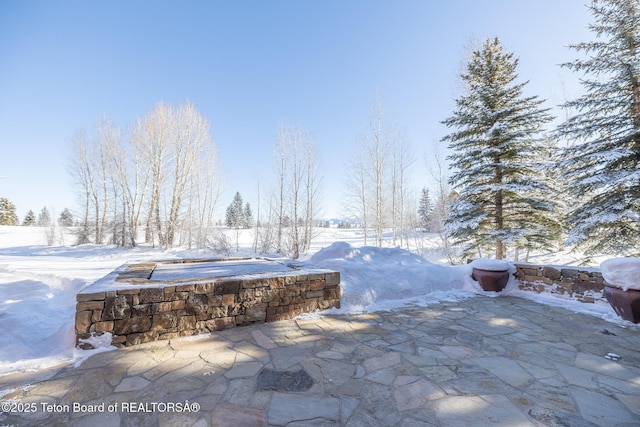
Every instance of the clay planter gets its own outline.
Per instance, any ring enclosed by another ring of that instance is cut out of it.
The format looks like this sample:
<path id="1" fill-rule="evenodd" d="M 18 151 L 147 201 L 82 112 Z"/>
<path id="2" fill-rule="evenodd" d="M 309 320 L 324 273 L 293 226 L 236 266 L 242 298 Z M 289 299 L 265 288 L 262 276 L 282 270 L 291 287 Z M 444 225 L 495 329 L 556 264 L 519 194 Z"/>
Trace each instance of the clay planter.
<path id="1" fill-rule="evenodd" d="M 625 320 L 635 323 L 640 323 L 640 290 L 630 289 L 624 290 L 619 287 L 609 284 L 605 282 L 603 294 L 616 313 Z"/>
<path id="2" fill-rule="evenodd" d="M 477 268 L 473 268 L 472 278 L 479 283 L 484 291 L 490 291 L 499 292 L 504 289 L 509 279 L 510 274 L 508 270 L 490 270 Z"/>
<path id="3" fill-rule="evenodd" d="M 640 323 L 640 258 L 626 257 L 624 258 L 613 258 L 605 260 L 601 264 L 601 270 L 604 281 L 604 285 L 603 294 L 616 313 L 625 320 L 635 323 Z"/>

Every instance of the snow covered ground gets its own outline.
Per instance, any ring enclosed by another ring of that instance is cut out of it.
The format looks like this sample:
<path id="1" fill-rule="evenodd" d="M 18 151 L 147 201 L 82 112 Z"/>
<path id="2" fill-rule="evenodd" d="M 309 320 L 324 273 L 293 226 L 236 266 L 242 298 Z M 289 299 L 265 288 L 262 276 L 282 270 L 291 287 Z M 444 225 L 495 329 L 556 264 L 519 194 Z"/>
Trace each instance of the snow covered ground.
<path id="1" fill-rule="evenodd" d="M 133 249 L 88 245 L 78 247 L 66 246 L 47 246 L 46 230 L 36 227 L 18 227 L 0 226 L 0 354 L 0 376 L 15 371 L 35 370 L 64 363 L 78 363 L 95 352 L 113 349 L 107 345 L 93 351 L 75 350 L 74 321 L 76 293 L 124 263 L 138 261 L 187 257 L 203 257 L 211 254 L 201 252 L 181 250 L 164 251 L 143 246 Z M 303 260 L 318 267 L 335 269 L 341 272 L 342 308 L 336 311 L 349 313 L 396 309 L 407 304 L 425 306 L 443 300 L 460 300 L 484 292 L 470 277 L 471 267 L 467 265 L 453 266 L 445 265 L 443 255 L 438 251 L 436 236 L 417 235 L 412 241 L 414 249 L 425 255 L 427 259 L 400 248 L 382 248 L 363 246 L 364 236 L 361 230 L 320 229 L 312 250 Z M 504 292 L 490 296 L 515 295 L 597 316 L 617 324 L 631 326 L 629 322 L 622 321 L 606 303 L 586 304 L 552 294 L 538 294 L 518 290 L 513 277 Z M 578 264 L 582 259 L 579 254 L 558 253 L 536 256 L 531 262 L 564 265 Z M 243 231 L 241 243 L 244 248 L 238 255 L 249 255 L 252 238 L 250 231 Z M 67 236 L 63 241 L 72 242 L 71 236 Z"/>

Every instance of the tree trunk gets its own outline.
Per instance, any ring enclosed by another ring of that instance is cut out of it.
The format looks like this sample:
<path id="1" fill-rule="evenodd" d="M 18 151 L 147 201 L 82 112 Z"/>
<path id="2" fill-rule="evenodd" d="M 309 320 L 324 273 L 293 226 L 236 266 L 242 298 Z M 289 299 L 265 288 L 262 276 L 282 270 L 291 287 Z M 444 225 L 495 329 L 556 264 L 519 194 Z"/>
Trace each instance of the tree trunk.
<path id="1" fill-rule="evenodd" d="M 495 227 L 496 231 L 502 230 L 504 226 L 503 205 L 502 190 L 498 190 L 496 194 L 496 202 L 495 223 Z M 498 238 L 495 243 L 496 253 L 496 259 L 500 259 L 500 260 L 504 258 L 504 247 L 502 239 Z"/>

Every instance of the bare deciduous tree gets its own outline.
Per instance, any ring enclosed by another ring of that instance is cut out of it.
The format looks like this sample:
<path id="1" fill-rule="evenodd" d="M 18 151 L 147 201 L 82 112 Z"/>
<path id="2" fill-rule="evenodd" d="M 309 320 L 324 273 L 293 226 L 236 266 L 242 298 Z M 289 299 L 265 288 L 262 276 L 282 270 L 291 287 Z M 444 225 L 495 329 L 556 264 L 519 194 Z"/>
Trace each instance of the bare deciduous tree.
<path id="1" fill-rule="evenodd" d="M 68 170 L 77 186 L 83 212 L 81 227 L 77 233 L 77 244 L 89 243 L 90 230 L 89 232 L 90 220 L 91 198 L 93 191 L 93 181 L 92 170 L 89 159 L 89 145 L 86 130 L 77 130 L 72 137 L 72 154 L 68 166 Z"/>
<path id="2" fill-rule="evenodd" d="M 393 245 L 396 246 L 398 238 L 401 247 L 405 242 L 405 226 L 408 213 L 406 210 L 406 204 L 409 190 L 407 181 L 409 169 L 413 162 L 409 146 L 404 133 L 396 129 L 392 129 L 390 136 L 391 152 L 391 194 L 392 206 L 391 210 L 393 234 Z"/>
<path id="3" fill-rule="evenodd" d="M 313 220 L 317 212 L 320 182 L 313 138 L 308 131 L 295 127 L 281 125 L 278 130 L 278 140 L 274 151 L 276 162 L 276 186 L 275 197 L 271 198 L 272 204 L 270 211 L 275 213 L 276 227 L 276 251 L 297 258 L 309 249 L 313 235 Z"/>
<path id="4" fill-rule="evenodd" d="M 450 209 L 450 205 L 455 201 L 457 194 L 451 188 L 445 175 L 445 164 L 441 154 L 441 148 L 437 142 L 432 152 L 434 152 L 433 157 L 434 164 L 427 167 L 430 174 L 435 181 L 437 189 L 433 212 L 431 220 L 430 228 L 438 234 L 442 251 L 451 265 L 459 264 L 459 261 L 452 243 L 445 229 L 445 221 L 449 215 Z"/>
<path id="5" fill-rule="evenodd" d="M 369 122 L 369 133 L 367 136 L 367 143 L 366 147 L 369 164 L 366 171 L 373 186 L 374 197 L 372 206 L 373 212 L 373 225 L 376 236 L 377 245 L 382 247 L 384 229 L 386 220 L 386 213 L 384 196 L 385 176 L 390 145 L 383 126 L 384 116 L 384 107 L 380 96 L 378 94 L 375 104 L 370 111 Z"/>
<path id="6" fill-rule="evenodd" d="M 384 231 L 391 225 L 393 244 L 396 245 L 399 238 L 401 246 L 404 242 L 406 216 L 406 202 L 409 189 L 407 181 L 409 168 L 412 164 L 409 147 L 403 133 L 395 126 L 387 124 L 382 98 L 378 95 L 370 111 L 367 131 L 360 146 L 354 152 L 347 168 L 349 172 L 346 181 L 346 192 L 350 207 L 359 219 L 364 229 L 366 246 L 369 226 L 373 228 L 377 245 L 382 246 L 384 239 Z"/>
<path id="7" fill-rule="evenodd" d="M 364 232 L 364 245 L 367 246 L 368 216 L 368 191 L 366 169 L 364 155 L 364 146 L 358 146 L 353 151 L 347 163 L 346 169 L 347 173 L 345 179 L 345 194 L 346 206 L 349 215 L 353 215 L 359 220 Z"/>
<path id="8" fill-rule="evenodd" d="M 111 242 L 120 245 L 135 245 L 142 214 L 146 214 L 145 242 L 170 247 L 177 242 L 192 244 L 194 239 L 199 248 L 207 244 L 207 231 L 213 222 L 213 210 L 220 191 L 217 175 L 216 154 L 208 122 L 191 103 L 187 102 L 176 107 L 159 103 L 144 118 L 138 119 L 130 131 L 128 145 L 122 141 L 120 129 L 107 118 L 96 121 L 94 138 L 90 140 L 85 131 L 78 131 L 73 137 L 74 149 L 70 170 L 80 188 L 84 210 L 82 243 L 87 240 L 89 223 L 94 223 L 94 242 L 103 243 L 108 227 L 111 232 Z M 184 225 L 188 230 L 185 236 L 180 235 Z M 191 233 L 196 230 L 196 237 Z"/>

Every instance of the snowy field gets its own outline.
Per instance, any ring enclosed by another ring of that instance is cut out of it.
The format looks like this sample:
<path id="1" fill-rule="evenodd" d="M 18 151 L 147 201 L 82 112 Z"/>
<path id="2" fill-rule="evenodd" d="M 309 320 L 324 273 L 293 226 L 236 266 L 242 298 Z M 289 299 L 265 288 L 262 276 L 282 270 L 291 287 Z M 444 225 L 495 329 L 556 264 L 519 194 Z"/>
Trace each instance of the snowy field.
<path id="1" fill-rule="evenodd" d="M 79 363 L 94 352 L 114 349 L 109 344 L 92 351 L 75 350 L 74 320 L 76 293 L 126 262 L 187 257 L 206 257 L 214 254 L 201 251 L 172 250 L 166 251 L 143 246 L 131 249 L 91 245 L 76 247 L 67 245 L 47 246 L 46 232 L 43 228 L 0 226 L 0 361 L 0 376 L 17 371 L 35 370 L 60 364 Z M 439 251 L 436 237 L 419 233 L 409 241 L 409 245 L 424 257 L 400 248 L 363 246 L 364 237 L 361 230 L 318 229 L 319 234 L 311 251 L 302 260 L 319 267 L 334 269 L 341 272 L 342 309 L 329 312 L 353 313 L 396 309 L 407 304 L 426 306 L 442 300 L 457 301 L 483 292 L 470 277 L 469 265 L 451 266 L 445 264 L 444 256 Z M 553 294 L 540 294 L 519 291 L 513 277 L 504 292 L 490 296 L 511 294 L 597 316 L 622 326 L 637 327 L 618 318 L 607 303 L 585 304 Z M 530 262 L 560 265 L 578 264 L 584 259 L 579 254 L 557 253 L 533 256 Z M 251 230 L 242 232 L 240 252 L 231 255 L 253 255 L 250 250 L 252 239 Z M 63 242 L 73 242 L 72 236 L 64 236 Z M 600 257 L 595 265 L 606 257 Z"/>

